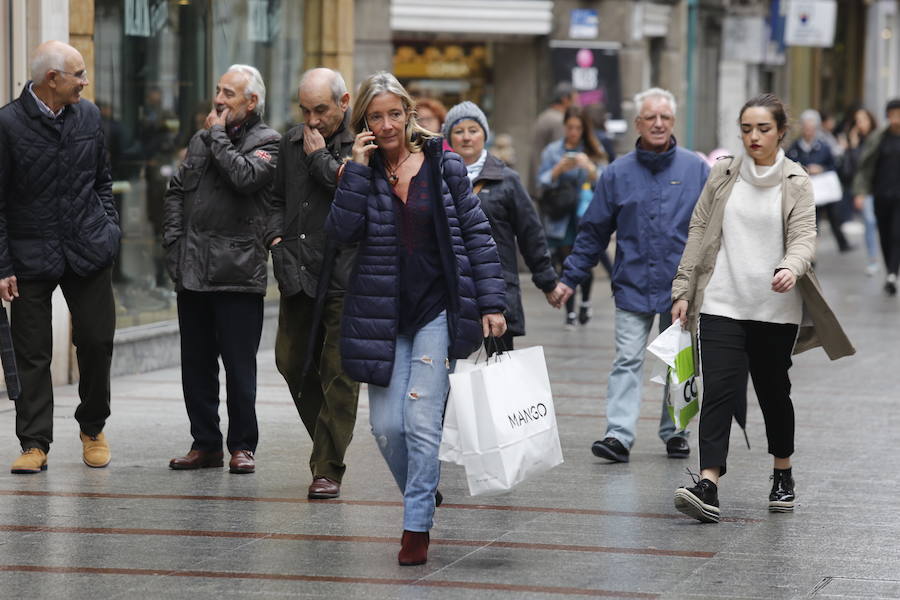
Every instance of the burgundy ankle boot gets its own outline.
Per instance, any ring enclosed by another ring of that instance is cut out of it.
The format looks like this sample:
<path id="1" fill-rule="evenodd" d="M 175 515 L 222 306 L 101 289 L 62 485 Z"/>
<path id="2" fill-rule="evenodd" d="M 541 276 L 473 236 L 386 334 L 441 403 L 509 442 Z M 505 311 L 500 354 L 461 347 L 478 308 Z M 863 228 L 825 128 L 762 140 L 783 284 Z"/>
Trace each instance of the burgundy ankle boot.
<path id="1" fill-rule="evenodd" d="M 429 532 L 416 532 L 404 530 L 401 539 L 401 549 L 398 555 L 399 564 L 404 566 L 419 565 L 426 563 L 427 559 L 427 552 L 430 539 Z"/>

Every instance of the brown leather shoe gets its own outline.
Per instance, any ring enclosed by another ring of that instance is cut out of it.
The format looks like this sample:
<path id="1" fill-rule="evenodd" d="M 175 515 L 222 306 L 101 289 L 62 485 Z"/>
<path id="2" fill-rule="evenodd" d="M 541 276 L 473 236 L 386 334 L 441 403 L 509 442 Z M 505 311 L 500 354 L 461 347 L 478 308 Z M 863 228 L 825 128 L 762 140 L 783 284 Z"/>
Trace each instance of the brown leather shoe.
<path id="1" fill-rule="evenodd" d="M 420 565 L 427 562 L 427 553 L 430 540 L 429 532 L 415 532 L 404 530 L 401 539 L 401 549 L 398 555 L 398 561 L 400 565 L 405 566 Z"/>
<path id="2" fill-rule="evenodd" d="M 249 474 L 255 472 L 255 462 L 253 453 L 248 450 L 236 450 L 231 453 L 231 459 L 229 465 L 229 472 L 236 474 Z"/>
<path id="3" fill-rule="evenodd" d="M 188 454 L 182 457 L 174 458 L 169 462 L 169 467 L 174 470 L 189 470 L 205 468 L 215 468 L 223 466 L 223 451 L 205 451 L 192 449 Z"/>
<path id="4" fill-rule="evenodd" d="M 310 485 L 308 489 L 308 499 L 334 499 L 340 497 L 340 492 L 341 484 L 326 477 L 315 477 Z"/>

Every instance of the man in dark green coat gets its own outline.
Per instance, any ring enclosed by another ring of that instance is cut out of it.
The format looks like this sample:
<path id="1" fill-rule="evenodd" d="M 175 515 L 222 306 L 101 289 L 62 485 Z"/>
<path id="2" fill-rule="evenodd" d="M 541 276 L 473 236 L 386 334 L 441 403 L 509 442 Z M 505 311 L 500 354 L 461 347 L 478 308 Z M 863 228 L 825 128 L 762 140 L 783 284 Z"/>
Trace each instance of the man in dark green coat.
<path id="1" fill-rule="evenodd" d="M 324 230 L 324 222 L 330 210 L 337 183 L 338 168 L 349 154 L 354 138 L 349 126 L 349 94 L 340 73 L 319 67 L 303 74 L 299 87 L 299 100 L 304 122 L 287 132 L 281 141 L 268 238 L 281 295 L 276 346 L 276 364 L 288 385 L 303 422 L 313 441 L 310 465 L 313 479 L 307 497 L 314 499 L 338 498 L 345 469 L 344 458 L 355 424 L 359 386 L 342 369 L 339 349 L 340 325 L 345 292 L 356 249 L 329 242 Z"/>

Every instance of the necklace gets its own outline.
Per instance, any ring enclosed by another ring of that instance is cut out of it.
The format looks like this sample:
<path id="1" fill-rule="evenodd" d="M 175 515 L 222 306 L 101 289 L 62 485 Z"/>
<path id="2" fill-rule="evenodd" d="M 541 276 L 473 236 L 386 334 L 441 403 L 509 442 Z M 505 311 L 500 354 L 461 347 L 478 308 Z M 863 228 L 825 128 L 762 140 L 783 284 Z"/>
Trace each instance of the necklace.
<path id="1" fill-rule="evenodd" d="M 388 172 L 388 180 L 391 185 L 394 186 L 396 185 L 399 179 L 396 173 L 402 164 L 411 156 L 412 152 L 408 152 L 406 156 L 401 160 L 392 168 L 385 159 L 386 165 L 386 169 Z"/>

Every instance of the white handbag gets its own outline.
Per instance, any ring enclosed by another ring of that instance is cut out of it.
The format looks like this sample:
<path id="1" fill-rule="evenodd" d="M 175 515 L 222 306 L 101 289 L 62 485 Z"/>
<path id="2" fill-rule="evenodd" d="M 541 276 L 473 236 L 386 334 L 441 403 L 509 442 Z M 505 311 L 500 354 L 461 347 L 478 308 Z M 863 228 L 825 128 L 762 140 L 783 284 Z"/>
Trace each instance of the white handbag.
<path id="1" fill-rule="evenodd" d="M 445 418 L 445 439 L 441 446 L 441 459 L 464 465 L 471 496 L 504 492 L 537 473 L 543 472 L 563 462 L 551 390 L 542 346 L 502 353 L 486 362 L 472 365 L 457 363 L 457 371 L 450 376 L 451 391 Z"/>
<path id="2" fill-rule="evenodd" d="M 831 170 L 818 174 L 809 176 L 812 185 L 815 204 L 817 206 L 824 205 L 839 201 L 843 198 L 843 189 L 836 171 Z"/>

